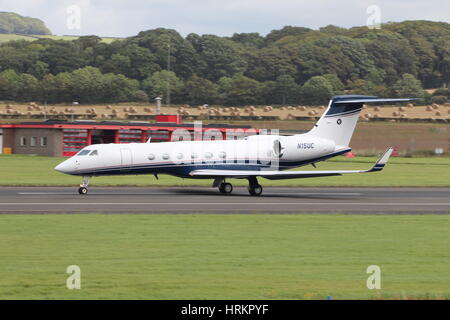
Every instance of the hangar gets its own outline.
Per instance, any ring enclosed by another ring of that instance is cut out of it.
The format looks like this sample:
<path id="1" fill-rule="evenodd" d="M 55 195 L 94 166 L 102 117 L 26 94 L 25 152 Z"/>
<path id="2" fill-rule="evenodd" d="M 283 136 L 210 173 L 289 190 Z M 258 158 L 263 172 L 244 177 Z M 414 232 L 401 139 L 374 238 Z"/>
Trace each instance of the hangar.
<path id="1" fill-rule="evenodd" d="M 15 124 L 0 124 L 0 153 L 31 154 L 50 156 L 72 156 L 84 147 L 92 144 L 109 143 L 139 143 L 146 142 L 150 138 L 152 143 L 157 142 L 171 141 L 175 132 L 180 129 L 184 129 L 191 135 L 191 139 L 196 139 L 196 128 L 194 123 L 182 123 L 180 115 L 158 115 L 155 123 L 143 122 L 128 122 L 81 120 L 77 121 L 48 120 L 41 122 L 23 122 Z M 237 137 L 261 133 L 258 129 L 254 129 L 249 126 L 239 126 L 224 124 L 202 124 L 200 129 L 202 138 L 208 132 L 214 131 L 213 139 L 226 139 L 226 134 L 235 133 Z"/>

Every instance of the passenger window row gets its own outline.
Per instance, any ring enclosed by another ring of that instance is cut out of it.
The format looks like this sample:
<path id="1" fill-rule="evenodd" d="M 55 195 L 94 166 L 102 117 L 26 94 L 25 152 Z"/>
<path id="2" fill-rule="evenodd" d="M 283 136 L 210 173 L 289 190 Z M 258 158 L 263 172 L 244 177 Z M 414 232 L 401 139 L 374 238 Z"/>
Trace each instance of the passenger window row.
<path id="1" fill-rule="evenodd" d="M 213 158 L 213 153 L 209 152 L 207 152 L 203 155 L 206 159 L 210 159 Z M 170 155 L 166 153 L 165 153 L 161 155 L 161 158 L 164 160 L 168 160 L 170 159 Z M 147 159 L 151 161 L 156 159 L 156 156 L 153 154 L 149 154 L 147 157 Z M 219 152 L 218 154 L 219 158 L 224 159 L 226 158 L 226 153 L 224 152 Z M 190 158 L 192 159 L 196 159 L 200 156 L 196 153 L 191 153 Z M 177 159 L 180 160 L 184 158 L 184 157 L 183 153 L 178 153 L 176 156 Z"/>

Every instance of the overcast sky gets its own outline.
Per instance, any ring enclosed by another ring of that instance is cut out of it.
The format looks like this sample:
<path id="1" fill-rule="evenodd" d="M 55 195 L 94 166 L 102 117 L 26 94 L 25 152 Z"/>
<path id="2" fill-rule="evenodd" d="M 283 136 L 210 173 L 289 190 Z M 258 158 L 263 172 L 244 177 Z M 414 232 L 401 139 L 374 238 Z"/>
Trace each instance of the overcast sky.
<path id="1" fill-rule="evenodd" d="M 365 25 L 375 11 L 366 12 L 370 5 L 377 5 L 380 9 L 381 22 L 411 20 L 426 20 L 450 22 L 450 1 L 446 0 L 294 0 L 0 0 L 0 11 L 11 11 L 24 15 L 42 19 L 54 34 L 61 35 L 65 34 L 111 36 L 122 37 L 136 35 L 139 31 L 162 27 L 175 29 L 184 36 L 192 32 L 200 34 L 215 34 L 223 36 L 230 36 L 236 32 L 259 32 L 262 36 L 274 29 L 279 29 L 285 25 L 302 26 L 316 29 L 330 24 L 346 27 Z M 80 23 L 78 28 L 76 11 L 71 11 L 73 4 L 80 8 Z"/>

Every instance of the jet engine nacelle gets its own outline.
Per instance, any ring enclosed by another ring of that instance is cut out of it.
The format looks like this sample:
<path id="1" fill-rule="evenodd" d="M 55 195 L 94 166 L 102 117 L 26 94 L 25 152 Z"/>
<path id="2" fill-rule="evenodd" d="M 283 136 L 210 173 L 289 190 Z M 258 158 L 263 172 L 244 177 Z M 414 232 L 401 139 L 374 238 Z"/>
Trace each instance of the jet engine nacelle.
<path id="1" fill-rule="evenodd" d="M 280 141 L 281 145 L 281 158 L 284 160 L 288 160 L 297 161 L 306 160 L 314 158 L 318 158 L 322 156 L 327 155 L 335 151 L 335 143 L 331 140 L 303 135 L 285 137 Z"/>

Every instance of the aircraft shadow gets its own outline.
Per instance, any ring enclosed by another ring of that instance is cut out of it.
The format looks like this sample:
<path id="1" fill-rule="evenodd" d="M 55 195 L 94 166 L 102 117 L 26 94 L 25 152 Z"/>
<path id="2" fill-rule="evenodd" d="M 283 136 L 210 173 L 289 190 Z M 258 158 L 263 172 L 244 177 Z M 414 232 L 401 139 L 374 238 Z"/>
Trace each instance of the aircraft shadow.
<path id="1" fill-rule="evenodd" d="M 316 195 L 312 194 L 305 194 L 297 193 L 299 194 L 287 193 L 275 193 L 265 192 L 259 197 L 254 197 L 249 195 L 246 191 L 242 192 L 237 191 L 230 194 L 221 194 L 216 190 L 206 190 L 202 191 L 198 190 L 180 189 L 171 189 L 170 192 L 174 194 L 184 195 L 201 196 L 203 195 L 208 196 L 218 196 L 226 198 L 229 197 L 243 197 L 256 199 L 261 198 L 277 198 L 300 199 L 310 199 L 333 200 L 357 200 L 355 199 L 361 200 L 361 196 L 354 196 L 332 195 L 320 194 Z"/>

